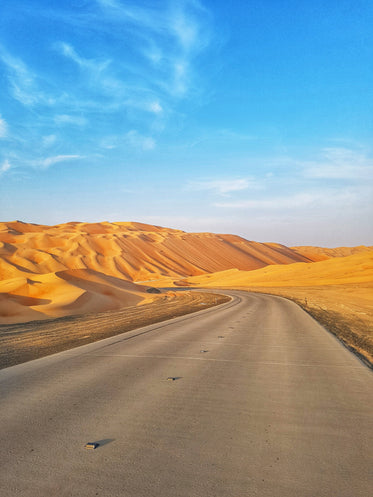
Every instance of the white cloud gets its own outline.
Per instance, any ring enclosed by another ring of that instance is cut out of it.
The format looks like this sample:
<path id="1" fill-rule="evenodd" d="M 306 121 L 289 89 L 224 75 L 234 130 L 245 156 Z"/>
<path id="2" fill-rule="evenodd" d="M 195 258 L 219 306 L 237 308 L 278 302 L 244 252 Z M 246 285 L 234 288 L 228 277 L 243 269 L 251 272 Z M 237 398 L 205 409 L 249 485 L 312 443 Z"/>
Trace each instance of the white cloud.
<path id="1" fill-rule="evenodd" d="M 199 191 L 208 190 L 212 191 L 219 194 L 224 195 L 233 192 L 239 191 L 246 190 L 250 188 L 258 188 L 258 186 L 252 179 L 248 178 L 238 178 L 236 179 L 208 180 L 206 181 L 190 181 L 188 184 L 188 189 Z"/>
<path id="2" fill-rule="evenodd" d="M 42 137 L 42 142 L 44 147 L 48 147 L 53 145 L 56 141 L 57 139 L 56 135 L 52 134 L 51 135 L 47 135 Z"/>
<path id="3" fill-rule="evenodd" d="M 54 118 L 55 123 L 58 124 L 70 124 L 83 127 L 87 124 L 87 119 L 85 118 L 86 117 L 63 114 L 61 115 L 56 115 Z"/>
<path id="4" fill-rule="evenodd" d="M 14 98 L 26 106 L 33 106 L 37 104 L 52 105 L 56 104 L 56 99 L 53 97 L 40 90 L 36 75 L 31 72 L 22 60 L 11 55 L 2 47 L 0 45 L 0 59 L 6 67 L 11 90 Z"/>
<path id="5" fill-rule="evenodd" d="M 136 49 L 150 61 L 153 67 L 158 69 L 156 76 L 152 75 L 150 81 L 148 66 L 136 67 L 142 74 L 142 79 L 148 81 L 149 88 L 156 85 L 164 91 L 174 97 L 183 97 L 189 90 L 192 84 L 194 69 L 193 62 L 196 55 L 206 48 L 209 42 L 210 32 L 210 21 L 208 11 L 196 0 L 188 0 L 166 3 L 164 8 L 159 4 L 155 7 L 150 2 L 148 6 L 140 6 L 134 2 L 127 2 L 123 4 L 113 0 L 96 0 L 102 11 L 102 17 L 108 22 L 120 25 L 124 31 L 128 31 Z"/>
<path id="6" fill-rule="evenodd" d="M 0 138 L 6 138 L 8 133 L 8 126 L 5 120 L 0 116 Z"/>
<path id="7" fill-rule="evenodd" d="M 31 163 L 33 166 L 39 167 L 43 169 L 46 169 L 55 164 L 62 162 L 74 160 L 84 158 L 83 156 L 77 155 L 59 155 L 55 156 L 49 157 L 43 159 L 36 160 Z"/>
<path id="8" fill-rule="evenodd" d="M 373 178 L 373 160 L 368 157 L 363 152 L 344 148 L 326 148 L 322 150 L 322 158 L 319 162 L 314 161 L 304 163 L 300 163 L 304 170 L 304 177 L 311 179 L 324 179 L 347 180 L 361 180 Z"/>
<path id="9" fill-rule="evenodd" d="M 256 199 L 239 201 L 214 203 L 215 207 L 235 209 L 272 210 L 280 212 L 281 210 L 292 209 L 314 208 L 316 209 L 329 207 L 337 208 L 341 206 L 347 207 L 359 199 L 360 195 L 358 190 L 342 191 L 334 190 L 330 190 L 310 192 L 304 192 L 278 197 Z"/>
<path id="10" fill-rule="evenodd" d="M 0 169 L 0 175 L 4 174 L 6 172 L 11 169 L 12 166 L 11 165 L 7 159 L 1 164 Z"/>
<path id="11" fill-rule="evenodd" d="M 156 114 L 160 114 L 163 112 L 163 108 L 162 107 L 158 101 L 154 101 L 149 104 L 149 110 L 154 113 Z"/>
<path id="12" fill-rule="evenodd" d="M 141 149 L 145 151 L 153 150 L 155 148 L 156 144 L 155 140 L 151 137 L 142 135 L 137 130 L 130 130 L 124 137 L 124 142 L 125 144 L 137 149 Z"/>
<path id="13" fill-rule="evenodd" d="M 64 42 L 56 43 L 57 50 L 58 48 L 62 54 L 76 63 L 82 69 L 91 71 L 96 74 L 101 72 L 110 64 L 110 60 L 107 60 L 100 62 L 94 59 L 87 59 L 79 55 L 76 51 L 73 46 L 69 44 Z"/>

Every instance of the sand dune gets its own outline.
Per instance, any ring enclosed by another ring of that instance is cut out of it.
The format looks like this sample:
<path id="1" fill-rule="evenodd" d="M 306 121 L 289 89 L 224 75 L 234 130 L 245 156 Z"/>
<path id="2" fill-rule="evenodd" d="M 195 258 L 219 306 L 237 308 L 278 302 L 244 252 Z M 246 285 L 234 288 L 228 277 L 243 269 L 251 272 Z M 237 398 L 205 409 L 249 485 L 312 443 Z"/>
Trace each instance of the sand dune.
<path id="1" fill-rule="evenodd" d="M 315 247 L 288 247 L 274 243 L 261 243 L 246 240 L 238 236 L 207 233 L 191 233 L 134 222 L 102 223 L 88 223 L 72 222 L 54 226 L 37 225 L 17 221 L 0 223 L 0 323 L 21 322 L 76 314 L 118 309 L 125 306 L 136 305 L 158 297 L 147 292 L 147 288 L 136 283 L 145 283 L 152 286 L 172 286 L 174 281 L 179 285 L 241 287 L 255 286 L 264 287 L 327 285 L 371 280 L 372 276 L 372 252 L 368 251 L 369 247 L 326 249 Z"/>
<path id="2" fill-rule="evenodd" d="M 336 257 L 345 257 L 356 254 L 360 253 L 369 252 L 373 250 L 373 246 L 366 246 L 346 247 L 328 248 L 309 246 L 296 246 L 291 249 L 299 254 L 304 256 L 314 262 L 325 260 Z"/>
<path id="3" fill-rule="evenodd" d="M 229 288 L 251 286 L 269 287 L 330 285 L 354 283 L 361 283 L 373 281 L 373 251 L 359 253 L 346 257 L 340 257 L 310 264 L 300 263 L 284 266 L 285 265 L 268 266 L 264 268 L 252 271 L 241 271 L 236 269 L 184 279 L 176 281 L 176 284 L 181 285 L 211 287 L 216 287 L 216 286 Z"/>
<path id="4" fill-rule="evenodd" d="M 34 275 L 29 274 L 28 278 L 22 277 L 5 280 L 0 283 L 0 324 L 4 324 L 58 317 L 69 315 L 116 310 L 126 306 L 135 305 L 153 300 L 158 296 L 146 292 L 147 288 L 130 282 L 90 270 L 81 269 Z"/>
<path id="5" fill-rule="evenodd" d="M 138 223 L 69 223 L 51 227 L 17 222 L 0 223 L 0 279 L 6 279 L 33 274 L 41 274 L 73 269 L 91 269 L 109 275 L 133 281 L 157 279 L 168 276 L 175 277 L 196 275 L 236 268 L 243 270 L 257 269 L 270 264 L 287 264 L 295 262 L 309 262 L 308 258 L 282 245 L 252 242 L 233 235 L 217 235 L 209 233 L 190 233 Z"/>
<path id="6" fill-rule="evenodd" d="M 112 310 L 156 298 L 145 293 L 146 289 L 129 282 L 156 280 L 163 277 L 179 278 L 236 268 L 250 270 L 264 267 L 269 264 L 287 264 L 309 259 L 282 245 L 251 242 L 237 236 L 206 233 L 189 234 L 181 231 L 138 223 L 82 223 L 74 222 L 53 226 L 31 224 L 16 222 L 0 223 L 0 323 L 20 322 L 74 314 Z"/>

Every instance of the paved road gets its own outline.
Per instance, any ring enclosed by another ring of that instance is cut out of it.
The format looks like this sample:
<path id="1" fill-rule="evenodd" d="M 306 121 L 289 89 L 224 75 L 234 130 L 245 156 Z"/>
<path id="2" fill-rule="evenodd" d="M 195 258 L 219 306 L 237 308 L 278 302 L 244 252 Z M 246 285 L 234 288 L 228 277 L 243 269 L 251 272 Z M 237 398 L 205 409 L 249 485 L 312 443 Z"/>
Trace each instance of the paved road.
<path id="1" fill-rule="evenodd" d="M 0 417 L 1 497 L 13 496 L 202 497 L 367 497 L 372 495 L 372 441 L 373 373 L 295 304 L 277 297 L 230 292 L 234 300 L 217 308 L 154 325 L 73 350 L 0 371 L 1 404 Z M 84 449 L 85 442 L 101 443 L 96 450 Z"/>

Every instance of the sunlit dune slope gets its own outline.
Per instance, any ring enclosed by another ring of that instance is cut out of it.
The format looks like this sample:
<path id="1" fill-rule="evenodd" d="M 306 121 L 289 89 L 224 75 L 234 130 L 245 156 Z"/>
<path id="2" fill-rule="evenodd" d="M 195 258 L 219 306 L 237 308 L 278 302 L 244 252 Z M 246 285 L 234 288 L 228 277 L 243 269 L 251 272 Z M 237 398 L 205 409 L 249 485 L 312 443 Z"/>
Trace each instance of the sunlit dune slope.
<path id="1" fill-rule="evenodd" d="M 145 292 L 147 288 L 130 282 L 90 270 L 69 270 L 36 275 L 30 273 L 27 277 L 21 277 L 0 281 L 0 324 L 20 322 L 78 314 L 120 309 L 121 307 L 139 304 L 156 298 L 156 296 Z"/>
<path id="2" fill-rule="evenodd" d="M 258 269 L 269 264 L 287 264 L 297 262 L 308 262 L 308 258 L 282 245 L 248 241 L 235 235 L 219 235 L 208 233 L 190 233 L 138 223 L 69 223 L 51 227 L 18 222 L 0 223 L 0 279 L 8 279 L 22 276 L 27 278 L 31 274 L 42 274 L 73 269 L 89 269 L 112 276 L 133 281 L 142 281 L 156 279 L 167 276 L 180 277 L 215 272 L 233 268 L 244 270 Z"/>
<path id="3" fill-rule="evenodd" d="M 346 257 L 340 257 L 312 263 L 313 264 L 298 263 L 290 265 L 281 265 L 270 266 L 252 271 L 248 271 L 230 270 L 213 274 L 188 278 L 183 280 L 179 280 L 178 284 L 185 285 L 209 287 L 249 287 L 253 286 L 260 287 L 286 287 L 345 284 L 354 283 L 363 283 L 373 281 L 373 251 L 359 253 Z"/>
<path id="4" fill-rule="evenodd" d="M 366 246 L 346 247 L 328 248 L 309 246 L 297 246 L 291 248 L 299 254 L 304 256 L 314 262 L 325 260 L 336 257 L 345 257 L 356 254 L 365 252 L 369 252 L 373 250 L 373 246 Z"/>
<path id="5" fill-rule="evenodd" d="M 74 222 L 53 226 L 31 224 L 16 222 L 0 223 L 0 323 L 20 322 L 68 315 L 111 310 L 156 299 L 156 295 L 145 293 L 147 289 L 134 285 L 134 281 L 155 281 L 163 277 L 181 278 L 235 268 L 249 270 L 260 268 L 270 264 L 288 264 L 309 259 L 282 245 L 251 242 L 237 236 L 206 233 L 189 234 L 182 231 L 132 222 L 116 223 L 84 223 Z"/>

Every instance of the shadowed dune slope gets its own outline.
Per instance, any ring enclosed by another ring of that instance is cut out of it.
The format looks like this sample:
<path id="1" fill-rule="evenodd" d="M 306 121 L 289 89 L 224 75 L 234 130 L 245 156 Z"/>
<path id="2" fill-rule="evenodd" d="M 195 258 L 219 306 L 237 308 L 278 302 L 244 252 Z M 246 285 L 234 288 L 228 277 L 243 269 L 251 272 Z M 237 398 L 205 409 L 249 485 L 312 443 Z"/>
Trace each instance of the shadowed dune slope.
<path id="1" fill-rule="evenodd" d="M 175 277 L 196 275 L 234 268 L 242 270 L 251 270 L 260 268 L 270 264 L 287 264 L 297 262 L 309 262 L 308 258 L 283 245 L 253 242 L 234 235 L 219 235 L 208 233 L 191 233 L 137 223 L 69 223 L 51 227 L 17 222 L 0 223 L 0 278 L 3 280 L 22 276 L 27 278 L 31 274 L 42 274 L 74 269 L 89 269 L 116 277 L 134 281 L 157 279 L 167 276 Z"/>
<path id="2" fill-rule="evenodd" d="M 156 299 L 157 295 L 146 293 L 147 288 L 128 281 L 105 275 L 92 270 L 83 270 L 69 270 L 39 275 L 31 275 L 27 278 L 23 277 L 14 278 L 0 282 L 0 324 L 13 323 L 59 317 L 76 314 L 81 314 L 111 310 L 117 310 L 123 307 L 135 305 Z"/>
<path id="3" fill-rule="evenodd" d="M 373 249 L 372 251 L 359 253 L 346 257 L 339 257 L 309 264 L 299 263 L 285 266 L 281 265 L 271 266 L 248 272 L 246 271 L 232 270 L 180 280 L 176 283 L 183 285 L 210 287 L 216 286 L 229 288 L 257 286 L 264 287 L 270 287 L 330 285 L 357 283 L 364 283 L 373 281 Z"/>
<path id="4" fill-rule="evenodd" d="M 306 257 L 282 245 L 251 242 L 237 236 L 206 233 L 189 234 L 182 231 L 132 222 L 110 223 L 88 223 L 72 222 L 55 226 L 36 225 L 17 221 L 0 223 L 0 323 L 20 322 L 76 314 L 112 310 L 157 299 L 156 295 L 146 293 L 147 288 L 136 285 L 136 281 L 152 281 L 167 277 L 180 278 L 236 268 L 247 271 L 263 267 L 269 264 L 288 264 L 301 261 L 309 261 Z"/>

